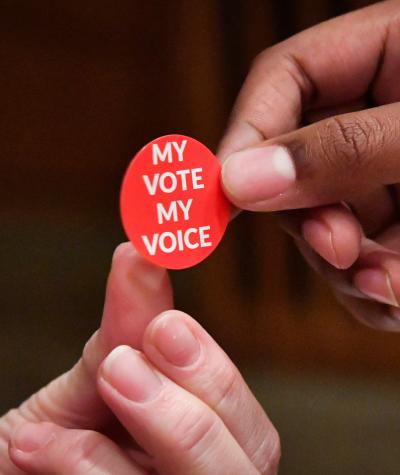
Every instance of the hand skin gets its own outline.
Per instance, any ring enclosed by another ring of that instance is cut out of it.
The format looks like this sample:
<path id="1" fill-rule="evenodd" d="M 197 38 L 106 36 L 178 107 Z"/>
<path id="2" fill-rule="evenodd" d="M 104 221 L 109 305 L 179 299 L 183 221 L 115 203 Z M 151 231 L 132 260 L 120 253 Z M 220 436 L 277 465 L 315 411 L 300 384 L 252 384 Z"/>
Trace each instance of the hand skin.
<path id="1" fill-rule="evenodd" d="M 222 182 L 227 195 L 237 208 L 255 211 L 278 211 L 284 227 L 292 235 L 308 262 L 328 279 L 339 299 L 360 320 L 372 327 L 394 331 L 400 331 L 400 226 L 397 213 L 400 176 L 400 60 L 400 0 L 393 0 L 376 4 L 315 26 L 261 53 L 255 60 L 234 108 L 229 126 L 220 146 L 219 155 L 223 163 Z"/>
<path id="2" fill-rule="evenodd" d="M 219 152 L 223 164 L 223 185 L 232 202 L 240 208 L 258 211 L 279 211 L 285 227 L 293 236 L 309 263 L 329 279 L 339 298 L 358 318 L 375 327 L 390 330 L 400 330 L 400 226 L 396 223 L 400 144 L 400 91 L 399 87 L 400 2 L 396 0 L 377 4 L 314 27 L 262 53 L 256 60 L 240 95 Z M 154 317 L 173 305 L 167 274 L 145 262 L 126 244 L 116 252 L 110 276 L 101 328 L 92 338 L 76 366 L 0 420 L 0 472 L 9 475 L 24 473 L 43 474 L 114 473 L 117 465 L 120 473 L 201 473 L 276 473 L 279 456 L 279 440 L 275 430 L 254 399 L 233 365 L 206 333 L 187 315 L 171 311 Z M 200 357 L 185 367 L 186 347 L 172 356 L 176 364 L 169 363 L 165 355 L 182 328 L 191 328 L 201 348 Z M 180 321 L 172 333 L 168 330 L 171 321 Z"/>
<path id="3" fill-rule="evenodd" d="M 279 438 L 276 431 L 231 361 L 199 324 L 186 314 L 173 310 L 164 311 L 172 306 L 171 288 L 165 271 L 152 265 L 139 256 L 130 244 L 123 244 L 115 252 L 107 287 L 102 325 L 85 347 L 82 358 L 72 369 L 0 419 L 0 474 L 11 475 L 26 473 L 46 475 L 111 474 L 169 475 L 276 474 L 280 455 Z"/>
<path id="4" fill-rule="evenodd" d="M 85 347 L 81 358 L 72 369 L 55 380 L 27 400 L 18 408 L 10 411 L 0 419 L 0 474 L 21 474 L 9 460 L 7 447 L 11 432 L 26 421 L 50 421 L 68 428 L 89 428 L 109 432 L 120 431 L 114 417 L 99 395 L 96 389 L 96 373 L 101 362 L 110 351 L 118 345 L 126 344 L 140 350 L 143 335 L 148 323 L 159 313 L 172 307 L 172 293 L 167 273 L 163 270 L 147 263 L 134 249 L 130 244 L 125 243 L 120 245 L 115 251 L 107 284 L 105 304 L 100 328 L 91 338 Z"/>

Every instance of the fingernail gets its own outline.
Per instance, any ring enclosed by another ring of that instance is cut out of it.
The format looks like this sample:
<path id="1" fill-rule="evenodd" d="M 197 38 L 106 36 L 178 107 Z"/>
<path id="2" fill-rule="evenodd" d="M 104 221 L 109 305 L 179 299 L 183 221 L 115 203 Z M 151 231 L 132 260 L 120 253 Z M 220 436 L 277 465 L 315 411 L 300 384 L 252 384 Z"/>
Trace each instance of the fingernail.
<path id="1" fill-rule="evenodd" d="M 364 269 L 357 272 L 354 276 L 353 280 L 354 284 L 361 292 L 369 297 L 382 303 L 398 307 L 399 305 L 395 296 L 392 286 L 389 273 L 381 269 Z"/>
<path id="2" fill-rule="evenodd" d="M 312 248 L 316 252 L 328 262 L 337 268 L 340 268 L 338 257 L 334 246 L 333 235 L 331 229 L 323 223 L 314 219 L 307 219 L 302 225 L 302 234 L 305 240 Z"/>
<path id="3" fill-rule="evenodd" d="M 41 449 L 48 445 L 51 440 L 55 439 L 55 433 L 51 424 L 47 423 L 32 423 L 28 422 L 18 428 L 12 437 L 11 442 L 13 447 L 23 452 L 31 453 Z"/>
<path id="4" fill-rule="evenodd" d="M 102 367 L 102 376 L 110 385 L 124 397 L 135 402 L 144 402 L 153 399 L 160 391 L 162 384 L 160 379 L 154 371 L 143 358 L 140 353 L 127 346 L 119 346 L 112 351 L 105 360 Z"/>
<path id="5" fill-rule="evenodd" d="M 222 169 L 222 181 L 226 191 L 236 199 L 244 203 L 254 203 L 267 200 L 275 197 L 287 191 L 293 184 L 296 178 L 296 170 L 291 156 L 288 150 L 281 146 L 273 146 L 275 145 L 261 148 L 251 148 L 231 154 L 224 163 Z"/>
<path id="6" fill-rule="evenodd" d="M 159 353 L 163 355 L 166 360 L 173 365 L 183 367 L 193 364 L 200 357 L 200 343 L 186 324 L 179 317 L 166 314 L 158 321 L 155 324 L 151 334 L 152 342 L 157 349 Z"/>

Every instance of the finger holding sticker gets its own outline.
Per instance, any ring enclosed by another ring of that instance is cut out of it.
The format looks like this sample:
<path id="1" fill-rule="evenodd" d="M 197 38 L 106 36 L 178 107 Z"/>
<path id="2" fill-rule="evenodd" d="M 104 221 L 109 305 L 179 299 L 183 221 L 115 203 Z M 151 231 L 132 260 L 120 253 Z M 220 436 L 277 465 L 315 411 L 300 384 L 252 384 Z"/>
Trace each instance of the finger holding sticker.
<path id="1" fill-rule="evenodd" d="M 183 135 L 167 135 L 152 141 L 139 151 L 129 166 L 122 184 L 120 205 L 123 225 L 128 237 L 139 252 L 152 262 L 170 269 L 180 269 L 192 266 L 200 262 L 210 255 L 220 242 L 229 220 L 230 206 L 222 190 L 220 183 L 220 164 L 212 152 L 197 140 Z"/>

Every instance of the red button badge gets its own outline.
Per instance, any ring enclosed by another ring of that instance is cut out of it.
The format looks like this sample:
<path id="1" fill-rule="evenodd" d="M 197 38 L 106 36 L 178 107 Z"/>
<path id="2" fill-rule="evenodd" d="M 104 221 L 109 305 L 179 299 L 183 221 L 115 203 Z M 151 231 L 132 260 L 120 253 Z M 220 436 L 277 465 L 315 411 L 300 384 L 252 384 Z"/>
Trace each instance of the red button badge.
<path id="1" fill-rule="evenodd" d="M 212 152 L 198 140 L 182 135 L 167 135 L 154 140 L 141 149 L 131 162 L 124 178 L 121 191 L 120 206 L 123 225 L 128 237 L 139 252 L 153 263 L 169 269 L 180 269 L 192 266 L 200 262 L 212 253 L 219 243 L 225 231 L 230 216 L 230 206 L 222 190 L 220 183 L 220 164 Z"/>

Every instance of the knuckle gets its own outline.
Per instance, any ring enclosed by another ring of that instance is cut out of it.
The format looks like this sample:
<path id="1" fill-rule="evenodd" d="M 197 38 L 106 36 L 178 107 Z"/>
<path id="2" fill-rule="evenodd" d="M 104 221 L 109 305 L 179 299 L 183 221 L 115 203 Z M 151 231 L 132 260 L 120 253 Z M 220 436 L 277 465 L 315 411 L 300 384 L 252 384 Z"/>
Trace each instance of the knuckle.
<path id="1" fill-rule="evenodd" d="M 73 372 L 79 374 L 84 374 L 90 377 L 96 375 L 98 368 L 102 361 L 102 356 L 104 356 L 104 351 L 102 348 L 102 342 L 100 336 L 100 331 L 96 330 L 89 339 L 86 343 L 83 349 L 81 358 L 72 369 Z"/>
<path id="2" fill-rule="evenodd" d="M 253 429 L 251 436 L 243 447 L 252 462 L 262 474 L 267 473 L 275 473 L 277 470 L 281 456 L 281 444 L 279 435 L 274 426 L 273 427 L 267 418 L 264 423 L 256 422 Z M 265 413 L 256 419 L 259 420 L 265 417 Z"/>
<path id="3" fill-rule="evenodd" d="M 252 458 L 260 469 L 261 474 L 277 473 L 278 468 L 281 457 L 281 443 L 279 435 L 275 428 L 272 428 L 267 436 L 259 446 Z"/>
<path id="4" fill-rule="evenodd" d="M 175 450 L 182 454 L 191 453 L 204 453 L 205 449 L 216 439 L 221 428 L 218 420 L 211 411 L 209 411 L 204 408 L 200 411 L 191 409 L 188 406 L 187 410 L 177 423 L 173 432 L 174 436 L 172 441 Z"/>
<path id="5" fill-rule="evenodd" d="M 19 409 L 15 408 L 11 409 L 0 418 L 0 438 L 6 439 L 13 429 L 20 423 L 25 421 L 25 419 L 21 413 Z"/>
<path id="6" fill-rule="evenodd" d="M 20 408 L 21 413 L 28 419 L 33 416 L 39 420 L 55 420 L 62 425 L 68 425 L 83 426 L 87 424 L 88 418 L 87 414 L 79 414 L 71 408 L 62 407 L 59 396 L 67 387 L 74 387 L 79 376 L 78 366 L 82 363 L 78 362 L 75 366 L 66 373 L 57 378 L 41 389 L 27 400 Z"/>
<path id="7" fill-rule="evenodd" d="M 234 400 L 240 399 L 241 384 L 242 380 L 240 375 L 236 368 L 231 364 L 224 364 L 219 372 L 215 374 L 211 380 L 214 387 L 208 389 L 212 396 L 213 402 L 212 407 L 217 411 L 227 403 L 229 404 Z"/>
<path id="8" fill-rule="evenodd" d="M 253 58 L 250 63 L 250 71 L 260 68 L 263 72 L 265 70 L 266 64 L 273 60 L 276 61 L 280 61 L 285 58 L 285 54 L 282 54 L 281 48 L 279 44 L 273 45 L 262 50 L 257 53 Z M 283 63 L 287 64 L 284 59 Z"/>
<path id="9" fill-rule="evenodd" d="M 266 60 L 270 53 L 270 48 L 267 48 L 256 54 L 252 60 L 250 64 L 250 70 L 256 69 L 260 67 L 263 67 Z"/>
<path id="10" fill-rule="evenodd" d="M 328 165 L 336 169 L 340 167 L 347 172 L 356 171 L 361 167 L 366 168 L 374 158 L 375 153 L 383 144 L 385 140 L 385 128 L 381 121 L 375 117 L 369 116 L 366 118 L 348 118 L 336 116 L 325 120 L 317 130 L 319 144 L 322 157 Z"/>

